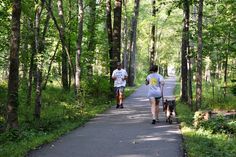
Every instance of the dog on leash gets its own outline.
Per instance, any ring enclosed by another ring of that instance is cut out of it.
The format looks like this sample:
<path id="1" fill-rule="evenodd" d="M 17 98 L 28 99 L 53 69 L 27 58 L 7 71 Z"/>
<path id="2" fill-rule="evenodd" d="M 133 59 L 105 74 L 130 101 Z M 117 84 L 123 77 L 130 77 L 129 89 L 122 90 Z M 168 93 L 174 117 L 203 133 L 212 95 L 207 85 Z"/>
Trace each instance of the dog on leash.
<path id="1" fill-rule="evenodd" d="M 166 122 L 169 122 L 169 124 L 172 124 L 173 119 L 175 116 L 175 108 L 176 104 L 175 100 L 169 100 L 165 99 L 165 101 L 163 103 L 163 110 L 165 113 L 166 118 Z"/>

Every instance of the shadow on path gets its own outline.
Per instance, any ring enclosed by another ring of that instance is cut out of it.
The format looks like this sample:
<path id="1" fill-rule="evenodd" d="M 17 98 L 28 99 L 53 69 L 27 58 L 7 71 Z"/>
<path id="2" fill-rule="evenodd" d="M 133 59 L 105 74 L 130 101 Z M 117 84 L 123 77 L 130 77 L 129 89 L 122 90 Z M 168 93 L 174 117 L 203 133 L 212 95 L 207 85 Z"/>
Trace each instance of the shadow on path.
<path id="1" fill-rule="evenodd" d="M 151 123 L 150 104 L 146 96 L 148 88 L 144 85 L 143 85 L 129 97 L 125 99 L 124 105 L 125 109 L 115 109 L 115 106 L 106 112 L 97 116 L 89 122 L 83 127 L 77 129 L 62 137 L 53 143 L 49 144 L 38 150 L 29 153 L 28 157 L 183 157 L 182 146 L 182 139 L 178 124 L 175 120 L 171 125 L 165 122 L 164 114 L 161 107 L 160 110 L 160 123 L 153 125 Z M 164 91 L 164 96 L 173 96 L 173 90 L 175 86 L 175 78 L 171 77 L 166 80 Z"/>

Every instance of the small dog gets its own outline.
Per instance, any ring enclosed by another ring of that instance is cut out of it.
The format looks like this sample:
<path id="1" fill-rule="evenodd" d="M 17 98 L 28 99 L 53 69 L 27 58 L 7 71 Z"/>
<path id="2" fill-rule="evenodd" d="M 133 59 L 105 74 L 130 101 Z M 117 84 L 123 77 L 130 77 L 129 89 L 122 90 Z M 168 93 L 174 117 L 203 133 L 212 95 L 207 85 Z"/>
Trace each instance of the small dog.
<path id="1" fill-rule="evenodd" d="M 176 105 L 175 100 L 168 100 L 166 99 L 163 104 L 163 111 L 165 112 L 166 118 L 166 122 L 169 122 L 169 124 L 172 124 L 173 118 L 174 116 L 175 118 L 175 107 Z"/>

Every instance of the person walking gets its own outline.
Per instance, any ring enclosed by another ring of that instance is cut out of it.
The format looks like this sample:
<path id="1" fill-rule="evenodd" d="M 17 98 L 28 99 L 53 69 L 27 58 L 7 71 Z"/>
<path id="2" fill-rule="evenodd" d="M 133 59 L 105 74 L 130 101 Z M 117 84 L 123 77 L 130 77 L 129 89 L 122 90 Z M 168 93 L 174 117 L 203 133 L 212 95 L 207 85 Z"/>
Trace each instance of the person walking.
<path id="1" fill-rule="evenodd" d="M 116 101 L 117 103 L 116 108 L 123 108 L 124 92 L 126 85 L 126 81 L 128 77 L 128 75 L 125 69 L 122 69 L 122 66 L 120 62 L 117 62 L 117 69 L 114 70 L 112 74 L 112 78 L 114 81 L 114 89 L 116 97 Z"/>
<path id="2" fill-rule="evenodd" d="M 152 124 L 154 124 L 159 121 L 158 116 L 159 118 L 159 104 L 160 100 L 163 95 L 163 92 L 164 80 L 163 76 L 157 73 L 158 68 L 157 67 L 156 65 L 152 65 L 150 69 L 150 74 L 147 76 L 146 81 L 146 85 L 150 86 L 149 87 L 148 93 L 148 97 L 150 102 L 151 108 L 152 120 Z"/>

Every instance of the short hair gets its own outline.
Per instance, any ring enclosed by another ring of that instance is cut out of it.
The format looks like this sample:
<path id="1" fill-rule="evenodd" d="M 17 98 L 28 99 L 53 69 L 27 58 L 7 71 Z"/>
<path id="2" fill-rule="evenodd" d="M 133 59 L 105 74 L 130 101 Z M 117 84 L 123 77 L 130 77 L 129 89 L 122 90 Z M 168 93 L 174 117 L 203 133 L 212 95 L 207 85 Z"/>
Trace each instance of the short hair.
<path id="1" fill-rule="evenodd" d="M 117 66 L 120 66 L 121 64 L 121 62 L 117 62 Z"/>
<path id="2" fill-rule="evenodd" d="M 157 65 L 152 65 L 149 70 L 151 72 L 157 72 L 158 70 L 158 69 Z"/>

